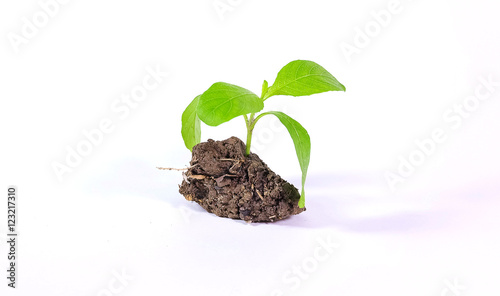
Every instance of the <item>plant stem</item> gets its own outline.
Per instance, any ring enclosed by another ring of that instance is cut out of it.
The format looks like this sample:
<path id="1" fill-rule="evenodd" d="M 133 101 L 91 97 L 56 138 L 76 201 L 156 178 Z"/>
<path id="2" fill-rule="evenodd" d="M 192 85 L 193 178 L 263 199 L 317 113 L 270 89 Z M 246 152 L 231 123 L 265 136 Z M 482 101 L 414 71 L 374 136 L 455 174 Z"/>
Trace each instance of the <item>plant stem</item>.
<path id="1" fill-rule="evenodd" d="M 251 130 L 247 128 L 247 135 L 246 148 L 246 152 L 245 154 L 247 157 L 250 153 L 250 149 L 252 136 L 252 130 Z"/>
<path id="2" fill-rule="evenodd" d="M 254 127 L 258 120 L 264 116 L 269 114 L 269 112 L 264 112 L 266 113 L 262 113 L 258 115 L 255 119 L 252 118 L 251 127 L 252 131 Z"/>
<path id="3" fill-rule="evenodd" d="M 248 128 L 249 124 L 249 120 L 247 115 L 245 113 L 243 116 L 245 120 L 246 125 Z"/>
<path id="4" fill-rule="evenodd" d="M 246 151 L 245 154 L 247 157 L 250 153 L 250 149 L 251 145 L 252 135 L 255 124 L 262 116 L 266 115 L 266 113 L 259 114 L 256 119 L 255 117 L 255 113 L 251 113 L 249 118 L 245 113 L 244 118 L 246 123 L 247 131 Z M 264 80 L 262 88 L 262 93 L 260 98 L 264 101 L 266 100 L 264 98 L 269 88 L 268 85 L 268 81 Z"/>
<path id="5" fill-rule="evenodd" d="M 252 138 L 252 134 L 254 126 L 253 121 L 254 123 L 254 114 L 253 112 L 248 120 L 246 114 L 245 116 L 245 120 L 247 124 L 247 131 L 246 150 L 245 154 L 247 157 L 250 153 L 251 142 Z"/>
<path id="6" fill-rule="evenodd" d="M 270 114 L 270 112 L 260 113 L 257 117 L 255 117 L 255 113 L 252 113 L 248 119 L 247 115 L 244 115 L 244 116 L 247 128 L 247 132 L 246 151 L 246 155 L 247 157 L 250 153 L 250 149 L 252 137 L 253 130 L 258 120 L 264 116 Z"/>

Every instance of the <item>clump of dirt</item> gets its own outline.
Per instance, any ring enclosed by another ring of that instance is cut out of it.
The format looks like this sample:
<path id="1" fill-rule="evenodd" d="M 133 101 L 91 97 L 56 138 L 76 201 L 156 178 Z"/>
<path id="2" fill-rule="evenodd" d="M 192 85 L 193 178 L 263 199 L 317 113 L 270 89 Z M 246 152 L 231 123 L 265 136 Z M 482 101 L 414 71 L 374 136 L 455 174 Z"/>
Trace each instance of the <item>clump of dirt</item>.
<path id="1" fill-rule="evenodd" d="M 306 208 L 298 208 L 300 194 L 296 188 L 276 174 L 254 153 L 245 157 L 245 144 L 236 136 L 223 141 L 208 140 L 193 147 L 192 159 L 190 163 L 190 168 L 183 174 L 184 180 L 181 185 L 179 191 L 187 200 L 197 202 L 206 210 L 218 216 L 244 220 L 250 222 L 273 222 L 303 212 Z"/>

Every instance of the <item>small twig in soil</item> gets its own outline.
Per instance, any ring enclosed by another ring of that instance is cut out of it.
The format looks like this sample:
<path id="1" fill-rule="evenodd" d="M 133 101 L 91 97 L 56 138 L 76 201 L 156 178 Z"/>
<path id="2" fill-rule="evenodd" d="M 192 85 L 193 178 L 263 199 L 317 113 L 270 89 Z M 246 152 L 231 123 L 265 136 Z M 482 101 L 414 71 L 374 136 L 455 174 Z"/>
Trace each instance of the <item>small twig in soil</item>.
<path id="1" fill-rule="evenodd" d="M 187 176 L 187 178 L 197 179 L 199 180 L 204 179 L 207 177 L 204 175 L 189 175 L 191 176 Z"/>
<path id="2" fill-rule="evenodd" d="M 264 199 L 260 192 L 257 190 L 256 191 L 259 197 L 263 202 L 264 200 Z"/>
<path id="3" fill-rule="evenodd" d="M 243 160 L 236 159 L 222 158 L 218 160 L 227 161 L 232 161 L 239 162 Z"/>
<path id="4" fill-rule="evenodd" d="M 185 172 L 182 173 L 183 179 L 187 184 L 190 184 L 190 181 L 188 179 L 186 174 L 185 173 Z"/>

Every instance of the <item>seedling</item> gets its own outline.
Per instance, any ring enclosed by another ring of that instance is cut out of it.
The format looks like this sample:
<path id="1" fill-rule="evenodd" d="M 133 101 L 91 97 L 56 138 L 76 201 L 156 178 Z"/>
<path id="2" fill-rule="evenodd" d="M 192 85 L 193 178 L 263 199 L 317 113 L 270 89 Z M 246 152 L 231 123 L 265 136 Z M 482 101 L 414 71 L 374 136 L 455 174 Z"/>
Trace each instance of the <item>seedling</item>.
<path id="1" fill-rule="evenodd" d="M 280 70 L 272 86 L 268 87 L 268 82 L 264 80 L 260 97 L 248 90 L 242 87 L 223 82 L 214 83 L 211 87 L 202 94 L 194 98 L 182 114 L 182 137 L 187 148 L 191 151 L 196 144 L 200 143 L 201 135 L 200 121 L 210 126 L 216 126 L 240 116 L 244 118 L 247 130 L 246 149 L 246 156 L 250 154 L 252 134 L 256 124 L 261 117 L 274 114 L 287 129 L 293 141 L 302 173 L 302 186 L 299 207 L 303 208 L 305 204 L 305 192 L 304 188 L 310 157 L 311 144 L 309 135 L 305 128 L 294 119 L 282 112 L 270 111 L 256 114 L 263 110 L 265 101 L 271 97 L 278 95 L 284 95 L 297 97 L 321 93 L 329 91 L 345 91 L 345 87 L 331 74 L 321 66 L 311 61 L 303 60 L 297 60 L 289 63 Z"/>

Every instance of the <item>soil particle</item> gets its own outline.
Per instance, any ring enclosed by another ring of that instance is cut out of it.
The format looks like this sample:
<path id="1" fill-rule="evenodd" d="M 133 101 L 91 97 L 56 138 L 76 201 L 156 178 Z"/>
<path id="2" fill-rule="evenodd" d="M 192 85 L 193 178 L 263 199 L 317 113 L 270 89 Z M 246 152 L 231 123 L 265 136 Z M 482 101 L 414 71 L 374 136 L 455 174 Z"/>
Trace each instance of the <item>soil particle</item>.
<path id="1" fill-rule="evenodd" d="M 197 202 L 206 210 L 218 216 L 244 220 L 250 222 L 273 222 L 303 212 L 306 208 L 298 208 L 300 194 L 296 188 L 276 174 L 254 153 L 245 157 L 245 144 L 235 136 L 223 141 L 208 140 L 193 147 L 192 159 L 190 163 L 190 167 L 184 174 L 184 180 L 181 185 L 179 191 L 187 200 Z"/>

